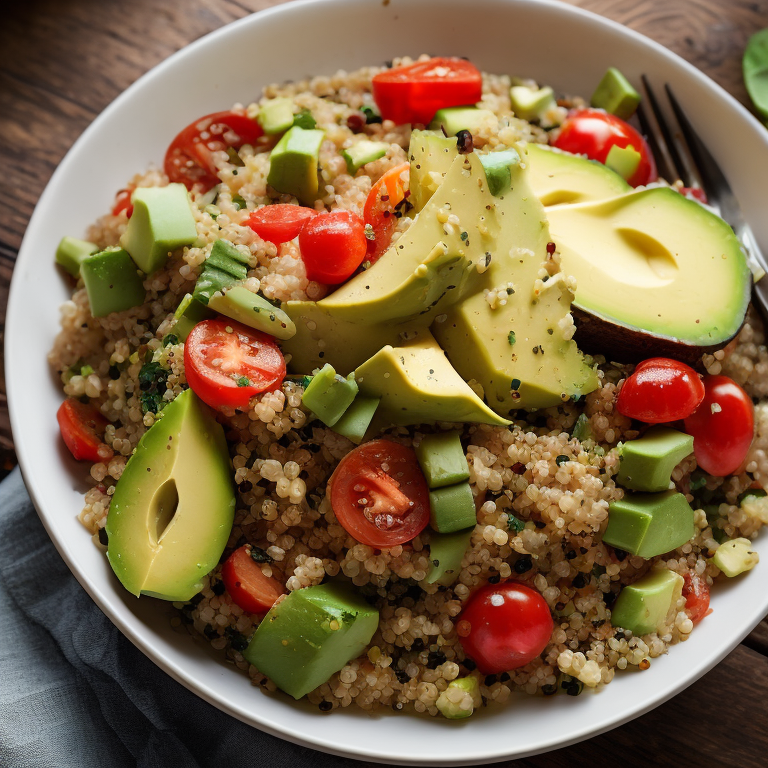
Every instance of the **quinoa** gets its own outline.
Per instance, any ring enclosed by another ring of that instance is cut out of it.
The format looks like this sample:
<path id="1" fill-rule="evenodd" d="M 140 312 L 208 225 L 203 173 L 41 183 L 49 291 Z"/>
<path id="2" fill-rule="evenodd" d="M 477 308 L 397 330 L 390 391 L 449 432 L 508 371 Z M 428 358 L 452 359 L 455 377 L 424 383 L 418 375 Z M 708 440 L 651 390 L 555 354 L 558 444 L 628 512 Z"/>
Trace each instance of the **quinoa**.
<path id="1" fill-rule="evenodd" d="M 246 543 L 263 551 L 262 572 L 278 577 L 291 592 L 343 574 L 380 610 L 380 623 L 368 649 L 307 696 L 324 711 L 354 704 L 368 711 L 381 706 L 437 715 L 437 697 L 459 676 L 476 675 L 482 701 L 504 703 L 513 691 L 548 695 L 560 689 L 600 688 L 626 667 L 648 668 L 651 660 L 688 638 L 694 626 L 682 596 L 671 609 L 664 630 L 637 638 L 612 626 L 610 609 L 620 589 L 655 567 L 697 575 L 711 586 L 719 573 L 711 558 L 721 536 L 754 538 L 764 522 L 743 513 L 737 497 L 755 482 L 768 488 L 768 402 L 756 407 L 756 435 L 742 473 L 726 478 L 707 477 L 691 489 L 697 461 L 690 455 L 674 471 L 671 479 L 695 509 L 695 537 L 674 552 L 649 560 L 619 552 L 602 542 L 610 503 L 625 493 L 613 481 L 619 465 L 618 444 L 639 436 L 637 426 L 616 411 L 617 394 L 633 368 L 596 359 L 601 385 L 582 400 L 519 416 L 510 427 L 463 425 L 462 434 L 478 518 L 454 585 L 428 584 L 430 529 L 407 544 L 377 551 L 353 539 L 338 522 L 326 494 L 327 481 L 340 460 L 354 448 L 353 443 L 314 420 L 302 403 L 302 385 L 287 379 L 278 390 L 253 397 L 246 408 L 221 410 L 238 493 L 235 520 L 225 554 Z M 48 357 L 67 396 L 91 400 L 110 423 L 103 438 L 115 455 L 90 466 L 91 483 L 79 519 L 103 549 L 110 498 L 130 456 L 156 416 L 141 401 L 140 371 L 149 359 L 165 370 L 161 399 L 167 403 L 186 388 L 182 343 L 163 343 L 173 328 L 173 313 L 183 296 L 191 291 L 214 242 L 223 237 L 250 253 L 246 287 L 274 301 L 322 299 L 328 288 L 308 280 L 295 240 L 278 246 L 263 240 L 245 223 L 251 211 L 270 202 L 296 202 L 267 188 L 268 152 L 275 139 L 262 136 L 255 145 L 242 147 L 236 160 L 223 152 L 214 153 L 221 185 L 214 205 L 203 194 L 191 193 L 199 242 L 172 254 L 166 266 L 143 281 L 148 295 L 142 307 L 93 319 L 82 280 L 61 309 L 61 330 Z M 362 125 L 359 109 L 372 103 L 369 83 L 377 67 L 265 88 L 262 99 L 286 96 L 311 114 L 326 134 L 320 152 L 320 190 L 316 210 L 341 208 L 360 214 L 371 187 L 386 171 L 406 161 L 410 129 L 387 121 Z M 475 586 L 511 578 L 529 584 L 542 594 L 556 621 L 550 641 L 541 655 L 526 666 L 500 675 L 482 676 L 462 651 L 460 613 Z M 260 618 L 241 609 L 225 592 L 218 565 L 206 578 L 201 593 L 187 603 L 175 603 L 174 627 L 201 635 L 265 691 L 276 691 L 275 685 L 241 655 Z M 758 400 L 768 397 L 768 352 L 762 319 L 752 309 L 736 341 L 701 361 L 710 373 L 727 373 Z M 547 141 L 546 129 L 562 120 L 565 108 L 554 107 L 539 126 L 517 119 L 511 113 L 508 76 L 485 75 L 481 105 L 494 114 L 472 137 L 476 147 Z M 360 133 L 390 145 L 385 155 L 351 176 L 340 153 Z M 124 212 L 103 215 L 86 234 L 100 248 L 116 245 L 129 220 Z M 388 430 L 386 437 L 410 445 L 417 444 L 426 432 L 457 425 Z M 161 186 L 169 182 L 162 170 L 152 169 L 129 180 L 130 186 Z M 486 295 L 490 305 L 502 304 L 514 289 L 512 282 Z M 580 442 L 571 433 L 581 413 L 587 420 L 591 437 Z M 719 505 L 709 518 L 702 507 L 704 498 Z M 398 221 L 395 238 L 411 223 L 405 216 Z M 234 108 L 255 115 L 259 102 Z"/>

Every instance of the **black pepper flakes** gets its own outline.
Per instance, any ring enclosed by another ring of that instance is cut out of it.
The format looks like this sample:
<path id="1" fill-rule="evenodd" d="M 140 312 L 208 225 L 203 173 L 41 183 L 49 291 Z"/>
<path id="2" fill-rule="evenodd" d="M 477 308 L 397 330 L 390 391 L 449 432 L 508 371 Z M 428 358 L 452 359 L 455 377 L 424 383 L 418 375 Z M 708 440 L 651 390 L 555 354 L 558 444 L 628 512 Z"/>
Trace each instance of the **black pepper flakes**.
<path id="1" fill-rule="evenodd" d="M 319 709 L 324 712 L 326 712 L 330 711 L 333 707 L 332 703 L 329 701 L 322 701 L 319 705 Z"/>
<path id="2" fill-rule="evenodd" d="M 576 589 L 581 589 L 585 587 L 589 582 L 589 577 L 586 573 L 579 572 L 576 576 L 572 581 L 572 586 Z"/>
<path id="3" fill-rule="evenodd" d="M 211 585 L 211 589 L 215 595 L 219 596 L 223 595 L 226 589 L 223 581 L 220 580 Z"/>
<path id="4" fill-rule="evenodd" d="M 521 574 L 525 573 L 532 568 L 532 559 L 530 555 L 523 555 L 513 564 L 513 569 L 516 573 Z"/>

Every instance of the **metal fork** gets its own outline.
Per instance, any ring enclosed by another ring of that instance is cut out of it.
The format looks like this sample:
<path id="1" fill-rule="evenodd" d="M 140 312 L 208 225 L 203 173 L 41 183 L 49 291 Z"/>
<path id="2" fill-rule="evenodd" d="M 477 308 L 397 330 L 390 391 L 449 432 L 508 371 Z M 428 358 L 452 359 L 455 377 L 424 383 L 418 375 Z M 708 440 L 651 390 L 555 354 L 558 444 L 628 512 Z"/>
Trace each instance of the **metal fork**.
<path id="1" fill-rule="evenodd" d="M 677 124 L 677 130 L 667 121 L 648 79 L 643 74 L 642 81 L 647 98 L 638 108 L 637 115 L 643 132 L 646 136 L 656 159 L 660 176 L 671 182 L 679 179 L 685 187 L 700 188 L 704 191 L 709 205 L 732 227 L 750 261 L 758 267 L 757 282 L 753 283 L 752 299 L 768 323 L 768 277 L 760 277 L 759 271 L 768 272 L 768 261 L 761 250 L 726 177 L 710 152 L 694 129 L 668 84 L 664 86 L 666 94 Z M 644 108 L 646 102 L 649 109 Z"/>

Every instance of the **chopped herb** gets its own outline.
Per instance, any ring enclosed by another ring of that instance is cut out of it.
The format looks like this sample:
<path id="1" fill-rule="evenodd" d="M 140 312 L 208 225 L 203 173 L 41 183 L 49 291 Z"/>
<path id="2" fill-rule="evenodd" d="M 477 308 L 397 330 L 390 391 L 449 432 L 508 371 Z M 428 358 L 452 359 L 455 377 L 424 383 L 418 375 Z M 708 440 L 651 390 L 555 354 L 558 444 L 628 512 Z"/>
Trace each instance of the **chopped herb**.
<path id="1" fill-rule="evenodd" d="M 86 377 L 94 373 L 94 368 L 90 365 L 85 365 L 81 367 L 80 371 L 80 375 L 84 377 Z"/>
<path id="2" fill-rule="evenodd" d="M 510 389 L 516 391 L 520 389 L 522 383 L 520 379 L 515 378 L 511 381 L 510 385 Z"/>
<path id="3" fill-rule="evenodd" d="M 382 117 L 374 107 L 365 105 L 360 108 L 360 110 L 365 116 L 367 124 L 382 123 Z"/>
<path id="4" fill-rule="evenodd" d="M 273 562 L 273 558 L 263 549 L 252 545 L 250 553 L 251 557 L 255 562 L 260 563 L 269 563 Z"/>
<path id="5" fill-rule="evenodd" d="M 247 206 L 245 199 L 241 195 L 237 194 L 232 197 L 232 202 L 235 207 L 239 210 L 245 209 Z"/>
<path id="6" fill-rule="evenodd" d="M 465 242 L 468 240 L 468 232 L 466 231 L 462 231 L 460 235 L 461 240 Z"/>
<path id="7" fill-rule="evenodd" d="M 566 455 L 562 454 L 557 456 L 555 460 L 557 465 L 558 466 L 560 466 L 564 463 L 570 461 L 570 458 Z"/>
<path id="8" fill-rule="evenodd" d="M 250 386 L 251 383 L 248 377 L 242 376 L 237 379 L 237 386 L 240 387 L 245 387 Z"/>
<path id="9" fill-rule="evenodd" d="M 167 380 L 170 372 L 157 362 L 152 362 L 150 352 L 150 360 L 143 365 L 139 373 L 138 379 L 140 392 L 139 396 L 142 412 L 158 413 L 164 405 L 164 395 L 167 389 Z"/>
<path id="10" fill-rule="evenodd" d="M 510 331 L 508 334 L 508 344 L 511 346 L 515 344 L 516 340 L 516 336 L 514 331 Z"/>
<path id="11" fill-rule="evenodd" d="M 314 129 L 316 126 L 316 121 L 313 117 L 310 111 L 306 109 L 303 109 L 295 115 L 293 122 L 293 126 L 308 130 Z"/>
<path id="12" fill-rule="evenodd" d="M 597 564 L 593 566 L 592 575 L 598 578 L 606 573 L 606 568 L 601 565 Z"/>
<path id="13" fill-rule="evenodd" d="M 227 155 L 230 163 L 238 167 L 243 167 L 245 164 L 236 149 L 230 146 L 227 150 Z M 237 170 L 232 173 L 236 174 Z"/>
<path id="14" fill-rule="evenodd" d="M 162 342 L 163 347 L 176 345 L 179 343 L 179 339 L 177 335 L 172 333 L 168 333 L 163 337 Z"/>
<path id="15" fill-rule="evenodd" d="M 241 652 L 247 648 L 248 644 L 247 638 L 242 634 L 231 627 L 226 627 L 225 633 L 229 640 L 230 647 L 237 652 Z"/>
<path id="16" fill-rule="evenodd" d="M 508 529 L 515 532 L 516 534 L 522 531 L 525 526 L 525 522 L 513 515 L 509 514 L 508 519 Z"/>

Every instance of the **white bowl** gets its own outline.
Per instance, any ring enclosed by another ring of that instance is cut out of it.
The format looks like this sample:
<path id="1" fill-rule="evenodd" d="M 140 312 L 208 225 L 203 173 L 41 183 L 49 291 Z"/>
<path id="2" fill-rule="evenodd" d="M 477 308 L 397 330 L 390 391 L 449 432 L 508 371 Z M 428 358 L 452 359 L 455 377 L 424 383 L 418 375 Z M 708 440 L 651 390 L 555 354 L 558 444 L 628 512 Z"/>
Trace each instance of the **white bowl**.
<path id="1" fill-rule="evenodd" d="M 686 643 L 673 648 L 644 674 L 621 674 L 602 692 L 578 697 L 521 697 L 460 723 L 382 712 L 371 716 L 352 709 L 326 715 L 281 695 L 269 697 L 249 685 L 248 678 L 185 636 L 170 631 L 166 604 L 147 598 L 137 600 L 122 589 L 78 521 L 85 473 L 61 445 L 55 415 L 62 395 L 45 359 L 58 328 L 58 308 L 69 292 L 53 265 L 53 254 L 61 235 L 82 236 L 87 225 L 106 210 L 115 193 L 134 173 L 162 160 L 166 145 L 178 130 L 196 117 L 255 99 L 265 84 L 379 63 L 400 54 L 466 55 L 483 70 L 533 77 L 559 91 L 589 95 L 608 65 L 617 66 L 633 81 L 646 72 L 654 83 L 670 83 L 705 140 L 725 169 L 759 239 L 768 244 L 768 219 L 762 212 L 764 181 L 768 176 L 768 139 L 765 130 L 730 96 L 691 66 L 658 45 L 618 25 L 563 4 L 531 0 L 393 0 L 389 4 L 356 0 L 326 0 L 288 4 L 245 18 L 190 45 L 145 75 L 103 112 L 66 155 L 41 198 L 24 239 L 13 278 L 7 319 L 6 370 L 12 423 L 18 455 L 28 488 L 49 534 L 78 580 L 122 632 L 165 671 L 210 703 L 246 722 L 285 739 L 337 754 L 399 764 L 447 765 L 478 764 L 527 755 L 570 744 L 628 721 L 679 692 L 723 658 L 768 611 L 762 564 L 749 576 L 715 588 L 712 613 Z M 755 545 L 768 562 L 768 536 Z"/>

